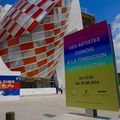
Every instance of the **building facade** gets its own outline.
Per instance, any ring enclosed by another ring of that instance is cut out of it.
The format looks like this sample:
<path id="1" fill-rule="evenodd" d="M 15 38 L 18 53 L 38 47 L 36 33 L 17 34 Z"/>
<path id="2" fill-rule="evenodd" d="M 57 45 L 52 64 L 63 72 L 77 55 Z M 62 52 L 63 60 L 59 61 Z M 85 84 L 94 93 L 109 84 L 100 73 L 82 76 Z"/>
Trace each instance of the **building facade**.
<path id="1" fill-rule="evenodd" d="M 58 63 L 60 59 L 61 61 L 61 56 L 63 59 L 63 38 L 64 36 L 67 32 L 67 28 L 69 20 L 73 22 L 70 23 L 76 23 L 74 22 L 76 21 L 70 19 L 70 13 L 71 10 L 72 0 L 42 0 L 40 1 L 36 0 L 30 1 L 32 0 L 23 0 L 19 1 L 14 5 L 12 7 L 0 23 L 2 27 L 0 29 L 0 55 L 4 61 L 7 66 L 13 71 L 21 71 L 22 75 L 22 77 L 37 77 L 49 79 L 53 76 L 54 70 L 59 69 L 59 65 Z M 78 22 L 79 20 L 79 24 L 80 25 L 76 24 L 71 28 L 70 28 L 68 32 L 72 31 L 72 29 L 79 28 L 77 29 L 82 28 L 82 25 L 81 18 L 79 17 Z M 79 7 L 78 0 L 74 0 L 73 3 L 77 4 Z M 80 13 L 78 11 L 79 15 L 76 15 L 80 17 Z M 62 67 L 60 66 L 63 70 L 63 65 L 62 63 Z M 73 10 L 75 6 L 72 6 Z M 57 72 L 61 71 L 61 69 L 57 71 Z M 80 6 L 79 9 L 80 10 Z"/>
<path id="2" fill-rule="evenodd" d="M 12 6 L 13 5 L 6 4 L 3 8 L 0 4 L 0 22 L 2 19 L 8 11 Z"/>
<path id="3" fill-rule="evenodd" d="M 13 5 L 12 9 L 10 10 L 2 21 L 1 24 L 3 27 L 0 31 L 1 44 L 0 49 L 1 47 L 0 54 L 8 67 L 12 70 L 17 71 L 21 71 L 23 76 L 33 77 L 37 76 L 42 77 L 49 78 L 53 75 L 53 71 L 60 57 L 62 48 L 63 48 L 63 37 L 65 34 L 67 26 L 67 22 L 69 18 L 69 14 L 72 0 L 65 1 L 67 0 L 43 0 L 38 2 L 37 0 L 33 2 L 29 1 L 28 2 L 23 0 L 16 3 L 18 4 Z"/>
<path id="4" fill-rule="evenodd" d="M 93 15 L 83 12 L 82 11 L 82 15 L 83 27 L 85 28 L 90 26 L 94 24 L 95 24 L 96 20 L 96 19 Z"/>

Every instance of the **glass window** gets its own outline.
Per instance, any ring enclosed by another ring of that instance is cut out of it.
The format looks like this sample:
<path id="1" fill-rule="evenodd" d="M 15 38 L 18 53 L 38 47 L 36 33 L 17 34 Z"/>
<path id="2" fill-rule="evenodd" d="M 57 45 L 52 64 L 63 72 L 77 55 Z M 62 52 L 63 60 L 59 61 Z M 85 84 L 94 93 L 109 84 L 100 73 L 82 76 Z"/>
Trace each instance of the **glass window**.
<path id="1" fill-rule="evenodd" d="M 14 67 L 22 66 L 23 65 L 23 61 L 21 60 L 16 60 L 18 61 L 14 61 L 10 63 L 11 68 L 16 68 Z"/>
<path id="2" fill-rule="evenodd" d="M 28 4 L 21 10 L 24 12 L 32 5 L 28 2 Z"/>
<path id="3" fill-rule="evenodd" d="M 15 23 L 12 19 L 11 22 L 7 25 L 6 30 L 9 30 L 11 26 Z"/>
<path id="4" fill-rule="evenodd" d="M 61 14 L 61 8 L 56 8 L 58 7 L 54 8 L 54 14 L 57 14 L 55 15 L 60 14 Z"/>
<path id="5" fill-rule="evenodd" d="M 48 16 L 44 19 L 43 23 L 48 23 L 53 22 L 53 16 Z"/>
<path id="6" fill-rule="evenodd" d="M 39 4 L 37 3 L 39 3 L 43 0 L 35 0 L 34 4 L 37 5 Z"/>
<path id="7" fill-rule="evenodd" d="M 61 32 L 65 31 L 65 26 L 62 26 L 61 28 Z"/>
<path id="8" fill-rule="evenodd" d="M 47 13 L 48 12 L 44 11 L 35 19 L 39 22 L 44 18 Z"/>
<path id="9" fill-rule="evenodd" d="M 48 1 L 44 3 L 41 8 L 44 10 L 50 6 L 50 4 L 51 6 L 53 2 L 52 1 Z"/>
<path id="10" fill-rule="evenodd" d="M 9 33 L 8 32 L 4 32 L 6 33 L 2 36 L 2 40 L 5 41 L 9 35 Z"/>
<path id="11" fill-rule="evenodd" d="M 20 54 L 22 54 L 22 58 L 26 58 L 32 56 L 36 55 L 35 54 L 35 51 L 33 50 L 28 50 L 30 51 L 25 51 Z"/>
<path id="12" fill-rule="evenodd" d="M 22 14 L 17 20 L 18 24 L 19 23 L 22 27 L 30 17 L 31 16 L 26 15 L 28 14 L 23 13 Z"/>
<path id="13" fill-rule="evenodd" d="M 55 14 L 57 15 L 54 15 L 54 21 L 58 21 L 59 19 L 59 14 Z"/>
<path id="14" fill-rule="evenodd" d="M 64 38 L 60 39 L 60 43 L 63 43 L 63 39 Z"/>
<path id="15" fill-rule="evenodd" d="M 10 15 L 14 12 L 15 8 L 13 6 L 7 13 L 6 15 Z"/>
<path id="16" fill-rule="evenodd" d="M 44 31 L 44 25 L 42 25 L 38 24 L 33 31 L 33 33 L 36 32 L 42 31 L 40 32 Z"/>
<path id="17" fill-rule="evenodd" d="M 46 53 L 42 53 L 44 54 L 37 55 L 37 60 L 39 61 L 45 58 L 46 58 Z"/>
<path id="18" fill-rule="evenodd" d="M 49 31 L 45 32 L 45 37 L 47 37 L 45 38 L 50 37 L 54 35 L 54 31 L 52 30 L 53 31 Z"/>
<path id="19" fill-rule="evenodd" d="M 32 41 L 32 34 L 26 34 L 22 36 L 19 38 L 19 40 L 20 44 L 27 43 Z"/>
<path id="20" fill-rule="evenodd" d="M 67 11 L 70 11 L 71 9 L 71 7 L 67 7 Z"/>
<path id="21" fill-rule="evenodd" d="M 38 71 L 40 72 L 38 73 L 40 73 L 45 70 L 47 69 L 47 65 L 42 66 L 44 67 L 40 67 Z"/>
<path id="22" fill-rule="evenodd" d="M 51 44 L 47 46 L 46 47 L 47 50 L 49 50 L 55 47 L 54 43 L 52 44 Z"/>
<path id="23" fill-rule="evenodd" d="M 20 49 L 18 45 L 12 47 L 8 47 L 8 52 L 11 53 L 20 51 Z"/>
<path id="24" fill-rule="evenodd" d="M 39 48 L 44 45 L 45 45 L 45 40 L 38 40 L 40 41 L 35 41 L 34 44 L 35 48 Z"/>
<path id="25" fill-rule="evenodd" d="M 61 22 L 58 22 L 54 23 L 55 28 L 60 27 L 61 26 Z"/>
<path id="26" fill-rule="evenodd" d="M 36 0 L 30 0 L 29 2 L 32 4 L 37 1 Z M 40 0 L 39 0 L 40 3 Z M 38 1 L 38 0 L 37 0 Z"/>
<path id="27" fill-rule="evenodd" d="M 38 33 L 33 33 L 32 36 L 32 40 L 34 41 L 38 40 L 42 40 L 45 39 L 45 33 L 43 32 L 36 32 Z"/>
<path id="28" fill-rule="evenodd" d="M 13 19 L 18 15 L 20 11 L 18 10 L 12 15 L 12 19 Z"/>
<path id="29" fill-rule="evenodd" d="M 7 48 L 8 48 L 7 43 L 8 42 L 3 42 L 5 43 L 0 43 L 0 49 Z"/>
<path id="30" fill-rule="evenodd" d="M 21 27 L 21 26 L 17 24 L 17 26 L 13 29 L 11 33 L 13 36 L 18 32 Z"/>
<path id="31" fill-rule="evenodd" d="M 24 5 L 25 1 L 22 1 L 21 4 L 20 3 L 17 7 L 17 9 L 19 9 Z"/>
<path id="32" fill-rule="evenodd" d="M 2 56 L 2 58 L 4 62 L 8 62 L 9 60 L 8 56 L 6 55 L 7 56 Z"/>
<path id="33" fill-rule="evenodd" d="M 22 26 L 26 29 L 35 21 L 33 20 L 35 19 L 31 18 Z"/>
<path id="34" fill-rule="evenodd" d="M 30 71 L 36 69 L 37 68 L 37 64 L 35 62 L 34 64 L 30 64 L 27 66 L 25 66 L 26 71 Z"/>
<path id="35" fill-rule="evenodd" d="M 55 40 L 58 40 L 60 37 L 60 35 L 56 35 L 55 38 Z"/>
<path id="36" fill-rule="evenodd" d="M 28 13 L 28 16 L 32 16 L 39 8 L 37 6 L 33 6 L 35 7 Z"/>
<path id="37" fill-rule="evenodd" d="M 30 78 L 32 77 L 28 78 L 30 77 L 22 77 L 21 83 L 20 87 L 21 85 L 21 88 L 25 88 L 23 89 L 28 88 L 40 88 L 53 87 L 51 84 L 51 80 L 45 79 L 46 78 L 41 78 L 41 75 L 40 77 L 36 77 Z M 52 79 L 52 83 L 54 86 L 54 82 Z"/>
<path id="38" fill-rule="evenodd" d="M 10 54 L 9 55 L 9 60 L 12 61 L 22 59 L 21 53 L 19 52 L 20 53 Z"/>
<path id="39" fill-rule="evenodd" d="M 56 52 L 59 50 L 59 46 L 58 45 L 55 49 L 55 53 Z"/>
<path id="40" fill-rule="evenodd" d="M 49 62 L 53 60 L 54 58 L 53 54 L 52 56 L 48 57 L 47 60 Z"/>

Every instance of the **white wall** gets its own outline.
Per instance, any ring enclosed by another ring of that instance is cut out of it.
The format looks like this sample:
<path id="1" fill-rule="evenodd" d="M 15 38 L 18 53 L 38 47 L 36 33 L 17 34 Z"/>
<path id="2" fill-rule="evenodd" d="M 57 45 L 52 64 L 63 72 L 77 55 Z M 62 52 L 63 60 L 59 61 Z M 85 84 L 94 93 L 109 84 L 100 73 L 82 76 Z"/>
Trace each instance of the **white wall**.
<path id="1" fill-rule="evenodd" d="M 35 88 L 31 89 L 20 89 L 20 96 L 24 96 L 33 95 L 45 95 L 52 94 L 56 94 L 56 89 L 54 88 Z"/>
<path id="2" fill-rule="evenodd" d="M 68 27 L 68 31 L 67 32 L 68 34 L 73 31 L 79 30 L 83 28 L 82 22 L 81 11 L 80 7 L 79 0 L 73 0 L 71 11 L 69 24 Z M 64 87 L 65 85 L 65 78 L 64 71 L 65 73 L 64 68 L 64 53 L 62 53 L 61 59 L 60 59 L 56 69 L 59 83 L 60 84 L 58 85 L 63 84 Z"/>
<path id="3" fill-rule="evenodd" d="M 70 33 L 72 31 L 77 30 L 75 29 L 79 30 L 83 28 L 82 22 L 81 11 L 79 0 L 73 0 L 72 3 L 72 5 L 71 10 L 69 23 L 68 28 L 68 33 Z"/>

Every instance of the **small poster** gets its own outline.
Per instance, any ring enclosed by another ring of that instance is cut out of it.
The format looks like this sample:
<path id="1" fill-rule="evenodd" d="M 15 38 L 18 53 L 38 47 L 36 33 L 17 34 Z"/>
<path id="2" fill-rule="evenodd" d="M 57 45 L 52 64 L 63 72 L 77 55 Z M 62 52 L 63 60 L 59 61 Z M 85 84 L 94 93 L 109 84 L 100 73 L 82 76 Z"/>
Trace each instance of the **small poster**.
<path id="1" fill-rule="evenodd" d="M 20 76 L 0 76 L 0 96 L 19 96 L 20 94 Z"/>

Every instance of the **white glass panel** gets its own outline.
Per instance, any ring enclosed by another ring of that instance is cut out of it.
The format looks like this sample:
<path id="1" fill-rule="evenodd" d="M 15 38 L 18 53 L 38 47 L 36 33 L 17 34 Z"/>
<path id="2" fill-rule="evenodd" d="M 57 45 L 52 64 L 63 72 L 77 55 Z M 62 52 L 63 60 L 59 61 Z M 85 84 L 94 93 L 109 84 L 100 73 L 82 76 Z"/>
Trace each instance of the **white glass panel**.
<path id="1" fill-rule="evenodd" d="M 15 68 L 16 67 L 24 65 L 23 64 L 22 60 L 16 60 L 18 61 L 14 61 L 10 63 L 11 68 Z"/>
<path id="2" fill-rule="evenodd" d="M 19 40 L 20 44 L 27 43 L 32 41 L 32 34 L 26 34 L 22 36 L 19 38 Z"/>
<path id="3" fill-rule="evenodd" d="M 53 2 L 52 1 L 48 1 L 44 3 L 41 7 L 43 10 L 47 9 Z"/>
<path id="4" fill-rule="evenodd" d="M 28 58 L 26 57 L 34 56 L 35 55 L 35 51 L 33 50 L 28 50 L 30 51 L 25 51 L 21 53 L 23 58 Z"/>
<path id="5" fill-rule="evenodd" d="M 34 44 L 35 48 L 39 48 L 44 45 L 45 45 L 45 40 L 38 40 L 40 41 L 35 41 Z"/>
<path id="6" fill-rule="evenodd" d="M 24 23 L 25 24 L 26 21 L 30 18 L 27 14 L 23 13 L 17 20 L 17 24 L 18 22 L 22 27 Z"/>
<path id="7" fill-rule="evenodd" d="M 9 60 L 12 61 L 22 59 L 21 53 L 17 53 L 13 54 L 9 54 Z"/>
<path id="8" fill-rule="evenodd" d="M 11 53 L 20 51 L 20 49 L 18 45 L 11 47 L 8 48 L 8 52 Z"/>
<path id="9" fill-rule="evenodd" d="M 4 62 L 8 62 L 9 60 L 8 56 L 6 55 L 7 56 L 2 56 L 2 58 Z"/>
<path id="10" fill-rule="evenodd" d="M 33 33 L 32 36 L 32 40 L 35 40 L 33 41 L 37 40 L 41 40 L 45 39 L 45 33 L 43 32 L 36 32 L 38 33 Z"/>
<path id="11" fill-rule="evenodd" d="M 47 50 L 49 50 L 55 47 L 54 43 L 52 44 L 51 44 L 47 46 L 46 47 Z"/>
<path id="12" fill-rule="evenodd" d="M 30 64 L 27 66 L 25 66 L 26 71 L 30 71 L 36 69 L 37 68 L 37 64 L 35 62 L 34 64 Z"/>
<path id="13" fill-rule="evenodd" d="M 47 57 L 46 53 L 42 53 L 44 54 L 37 55 L 37 60 L 39 61 Z"/>

